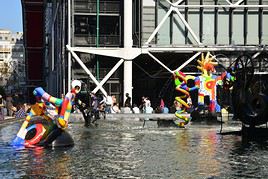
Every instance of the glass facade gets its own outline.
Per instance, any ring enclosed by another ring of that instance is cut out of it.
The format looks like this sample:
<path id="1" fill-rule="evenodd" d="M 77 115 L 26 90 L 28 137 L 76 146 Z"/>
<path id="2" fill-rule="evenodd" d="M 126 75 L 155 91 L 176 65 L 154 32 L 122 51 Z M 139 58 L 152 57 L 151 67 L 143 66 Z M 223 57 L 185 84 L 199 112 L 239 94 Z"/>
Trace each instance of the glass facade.
<path id="1" fill-rule="evenodd" d="M 97 0 L 74 0 L 74 46 L 90 46 L 95 47 L 93 46 L 106 47 L 117 47 L 122 46 L 122 29 L 122 17 L 121 8 L 122 4 L 120 0 L 108 0 L 110 1 L 100 0 L 99 3 L 99 10 L 97 10 Z M 99 17 L 99 23 L 97 26 L 97 17 Z M 99 35 L 97 32 L 97 27 L 99 30 Z M 98 39 L 98 44 L 96 43 Z"/>

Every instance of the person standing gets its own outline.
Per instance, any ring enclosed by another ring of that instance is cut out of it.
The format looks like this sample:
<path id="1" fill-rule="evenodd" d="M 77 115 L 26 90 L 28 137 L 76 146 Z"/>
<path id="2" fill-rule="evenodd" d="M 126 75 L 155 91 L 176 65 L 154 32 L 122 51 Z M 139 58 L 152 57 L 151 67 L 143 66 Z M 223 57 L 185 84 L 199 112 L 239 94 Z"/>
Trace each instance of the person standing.
<path id="1" fill-rule="evenodd" d="M 7 115 L 9 116 L 13 116 L 14 111 L 13 110 L 13 99 L 11 95 L 7 95 L 6 100 Z"/>
<path id="2" fill-rule="evenodd" d="M 105 108 L 105 112 L 107 113 L 111 113 L 111 109 L 113 102 L 112 96 L 108 95 L 106 98 L 105 105 L 106 103 Z"/>
<path id="3" fill-rule="evenodd" d="M 129 93 L 126 93 L 125 97 L 126 96 L 125 104 L 124 102 L 124 107 L 128 107 L 131 108 L 131 96 L 130 98 Z"/>
<path id="4" fill-rule="evenodd" d="M 99 101 L 96 95 L 94 94 L 96 93 L 91 93 L 91 98 L 92 104 L 91 105 L 93 110 L 92 113 L 93 111 L 94 120 L 91 122 L 95 122 L 97 119 L 101 118 L 99 116 Z"/>
<path id="5" fill-rule="evenodd" d="M 4 120 L 4 112 L 5 106 L 5 102 L 1 94 L 0 96 L 0 120 Z"/>
<path id="6" fill-rule="evenodd" d="M 121 113 L 121 111 L 118 103 L 114 103 L 111 109 L 111 113 Z"/>

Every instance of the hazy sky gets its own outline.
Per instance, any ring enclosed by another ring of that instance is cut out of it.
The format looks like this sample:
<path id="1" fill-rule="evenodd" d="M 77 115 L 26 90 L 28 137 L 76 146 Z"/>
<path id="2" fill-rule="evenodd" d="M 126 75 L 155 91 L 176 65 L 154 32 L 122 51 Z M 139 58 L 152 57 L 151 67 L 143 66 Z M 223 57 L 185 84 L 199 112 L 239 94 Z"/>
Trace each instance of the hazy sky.
<path id="1" fill-rule="evenodd" d="M 21 0 L 0 0 L 0 29 L 7 29 L 12 31 L 13 32 L 21 32 L 23 31 L 22 20 L 22 15 Z"/>

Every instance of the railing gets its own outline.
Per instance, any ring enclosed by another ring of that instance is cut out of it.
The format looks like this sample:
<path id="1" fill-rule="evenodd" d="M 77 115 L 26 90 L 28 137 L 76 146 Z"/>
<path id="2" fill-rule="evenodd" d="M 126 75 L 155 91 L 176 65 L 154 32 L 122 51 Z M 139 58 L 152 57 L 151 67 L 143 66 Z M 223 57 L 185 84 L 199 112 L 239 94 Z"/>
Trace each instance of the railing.
<path id="1" fill-rule="evenodd" d="M 99 38 L 99 46 L 102 47 L 117 47 L 121 46 L 121 40 L 119 35 L 100 35 Z M 75 33 L 74 40 L 74 45 L 77 46 L 96 46 L 96 35 L 77 34 L 76 34 Z"/>
<path id="2" fill-rule="evenodd" d="M 78 12 L 82 13 L 80 12 L 86 13 L 84 12 L 92 13 L 96 13 L 96 9 L 97 4 L 96 2 L 92 2 L 80 0 L 75 0 L 74 7 L 74 9 L 76 13 Z M 103 2 L 100 2 L 99 6 L 100 12 L 101 13 L 119 13 L 120 11 L 120 1 L 107 1 Z"/>

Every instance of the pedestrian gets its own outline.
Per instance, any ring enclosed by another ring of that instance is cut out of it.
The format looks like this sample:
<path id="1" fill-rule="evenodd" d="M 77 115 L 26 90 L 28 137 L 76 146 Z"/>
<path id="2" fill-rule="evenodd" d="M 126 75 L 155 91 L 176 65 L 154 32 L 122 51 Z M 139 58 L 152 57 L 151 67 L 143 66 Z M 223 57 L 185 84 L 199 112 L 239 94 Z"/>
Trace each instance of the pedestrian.
<path id="1" fill-rule="evenodd" d="M 9 116 L 13 116 L 14 113 L 13 108 L 14 110 L 13 106 L 14 108 L 13 103 L 13 99 L 11 95 L 7 95 L 6 100 L 7 115 Z"/>
<path id="2" fill-rule="evenodd" d="M 17 109 L 17 111 L 15 113 L 15 118 L 18 119 L 25 118 L 26 116 L 26 112 L 24 104 L 18 104 Z"/>
<path id="3" fill-rule="evenodd" d="M 133 106 L 132 110 L 134 114 L 136 114 L 140 113 L 140 110 L 137 106 L 137 104 L 133 104 Z"/>
<path id="4" fill-rule="evenodd" d="M 153 108 L 151 106 L 151 102 L 149 98 L 150 97 L 146 97 L 144 100 L 145 101 L 144 105 L 144 109 L 145 113 L 153 113 Z"/>
<path id="5" fill-rule="evenodd" d="M 132 112 L 135 114 L 139 114 L 140 113 L 140 109 L 138 108 L 137 104 L 134 103 L 132 108 Z M 139 120 L 139 118 L 137 117 L 135 118 L 133 119 L 135 120 Z"/>
<path id="6" fill-rule="evenodd" d="M 144 109 L 145 111 L 145 98 L 143 95 L 141 99 L 141 103 L 139 107 L 139 108 L 142 113 L 145 113 Z"/>
<path id="7" fill-rule="evenodd" d="M 108 95 L 107 95 L 105 103 L 105 112 L 107 113 L 111 113 L 111 109 L 113 102 L 112 96 Z"/>
<path id="8" fill-rule="evenodd" d="M 15 93 L 13 96 L 13 106 L 17 107 L 20 103 L 20 101 L 18 93 Z"/>
<path id="9" fill-rule="evenodd" d="M 112 107 L 112 108 L 111 112 L 114 113 L 120 113 L 121 111 L 118 103 L 114 103 Z"/>
<path id="10" fill-rule="evenodd" d="M 117 101 L 117 100 L 115 95 L 112 95 L 112 105 L 118 102 Z"/>
<path id="11" fill-rule="evenodd" d="M 131 108 L 131 96 L 130 98 L 129 93 L 126 93 L 125 97 L 126 96 L 125 104 L 124 102 L 124 107 L 128 107 Z"/>
<path id="12" fill-rule="evenodd" d="M 5 101 L 2 96 L 1 94 L 0 96 L 0 120 L 4 120 L 4 114 L 5 112 L 4 113 L 5 105 Z"/>
<path id="13" fill-rule="evenodd" d="M 168 108 L 165 104 L 163 99 L 161 99 L 160 103 L 161 113 L 165 113 L 165 114 L 169 113 L 169 109 Z"/>
<path id="14" fill-rule="evenodd" d="M 87 91 L 86 95 L 82 94 L 81 93 L 77 94 L 76 101 L 75 100 L 76 105 L 81 113 L 82 113 L 84 120 L 85 124 L 84 124 L 87 128 L 91 122 L 92 115 L 91 114 L 92 111 L 90 101 L 91 101 L 90 96 L 90 95 Z"/>
<path id="15" fill-rule="evenodd" d="M 94 95 L 96 94 L 92 92 L 91 94 L 90 92 L 92 104 L 91 105 L 93 110 L 91 111 L 93 112 L 94 120 L 91 122 L 94 123 L 97 119 L 101 118 L 99 116 L 99 101 L 96 95 Z"/>

